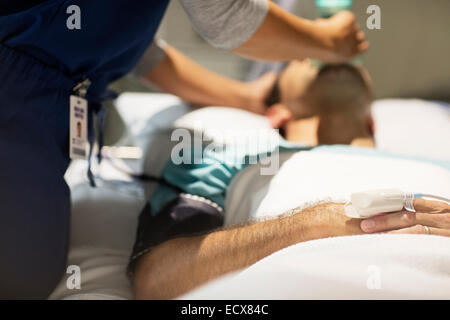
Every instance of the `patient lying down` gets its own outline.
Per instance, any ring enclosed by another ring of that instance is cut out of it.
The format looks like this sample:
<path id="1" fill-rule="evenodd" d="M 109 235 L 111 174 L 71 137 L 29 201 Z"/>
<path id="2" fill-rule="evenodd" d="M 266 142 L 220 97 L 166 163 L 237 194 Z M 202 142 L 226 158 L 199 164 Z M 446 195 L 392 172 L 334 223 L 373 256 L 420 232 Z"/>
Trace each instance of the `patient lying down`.
<path id="1" fill-rule="evenodd" d="M 278 218 L 260 222 L 252 222 L 223 228 L 227 187 L 246 164 L 239 161 L 223 163 L 217 155 L 219 151 L 209 150 L 201 164 L 185 163 L 177 164 L 169 160 L 160 174 L 162 182 L 151 195 L 148 203 L 140 215 L 137 237 L 129 267 L 130 273 L 133 277 L 136 299 L 168 299 L 175 298 L 221 275 L 250 266 L 261 259 L 283 248 L 301 242 L 330 237 L 382 232 L 403 233 L 424 233 L 430 229 L 434 235 L 450 236 L 450 206 L 444 203 L 417 199 L 414 203 L 416 213 L 404 211 L 363 221 L 347 218 L 342 204 L 332 203 L 318 205 L 294 214 L 281 214 Z M 273 102 L 268 114 L 274 127 L 284 128 L 286 139 L 305 143 L 297 145 L 280 143 L 280 152 L 309 152 L 312 146 L 320 144 L 349 144 L 364 141 L 365 145 L 373 145 L 370 112 L 371 90 L 363 71 L 347 66 L 327 67 L 319 71 L 307 62 L 294 62 L 282 73 L 272 95 Z"/>
<path id="2" fill-rule="evenodd" d="M 319 70 L 308 60 L 303 61 L 293 61 L 282 71 L 266 102 L 272 106 L 266 111 L 273 127 L 278 128 L 284 133 L 287 140 L 312 145 L 350 144 L 355 145 L 373 146 L 373 122 L 371 114 L 371 105 L 373 98 L 372 88 L 370 76 L 364 68 L 349 65 L 325 66 Z"/>

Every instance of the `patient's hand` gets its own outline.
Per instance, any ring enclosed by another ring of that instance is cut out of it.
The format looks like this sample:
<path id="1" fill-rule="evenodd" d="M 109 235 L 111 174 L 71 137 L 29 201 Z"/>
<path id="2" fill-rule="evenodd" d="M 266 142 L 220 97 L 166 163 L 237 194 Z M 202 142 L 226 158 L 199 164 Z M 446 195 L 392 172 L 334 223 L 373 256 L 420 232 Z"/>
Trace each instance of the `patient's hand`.
<path id="1" fill-rule="evenodd" d="M 379 216 L 361 221 L 361 229 L 367 233 L 375 233 L 384 232 L 392 234 L 429 234 L 450 237 L 450 205 L 443 202 L 434 201 L 419 199 L 414 199 L 414 205 L 416 212 L 403 211 L 396 213 Z"/>
<path id="2" fill-rule="evenodd" d="M 306 234 L 308 240 L 342 236 L 357 235 L 364 234 L 360 227 L 360 220 L 356 219 L 350 218 L 345 215 L 344 204 L 336 203 L 327 203 L 325 204 L 321 204 L 302 211 L 295 215 L 303 220 L 300 224 L 307 227 L 302 228 L 302 233 Z"/>

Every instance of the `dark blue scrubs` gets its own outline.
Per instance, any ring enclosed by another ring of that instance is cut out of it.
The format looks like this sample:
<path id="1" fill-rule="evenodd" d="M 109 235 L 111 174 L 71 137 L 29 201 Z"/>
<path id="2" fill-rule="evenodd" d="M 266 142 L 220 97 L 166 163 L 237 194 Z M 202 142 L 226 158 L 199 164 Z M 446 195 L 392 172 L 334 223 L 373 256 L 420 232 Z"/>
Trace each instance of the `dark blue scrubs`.
<path id="1" fill-rule="evenodd" d="M 75 85 L 87 77 L 93 82 L 86 95 L 92 108 L 100 102 L 108 84 L 131 70 L 151 41 L 168 4 L 168 0 L 89 0 L 67 1 L 62 0 L 30 1 L 31 7 L 22 5 L 20 10 L 6 10 L 8 1 L 0 1 L 0 299 L 11 298 L 46 298 L 52 291 L 65 271 L 70 229 L 70 192 L 63 178 L 69 162 L 69 98 Z M 66 27 L 67 7 L 74 4 L 81 8 L 81 30 L 70 30 Z"/>

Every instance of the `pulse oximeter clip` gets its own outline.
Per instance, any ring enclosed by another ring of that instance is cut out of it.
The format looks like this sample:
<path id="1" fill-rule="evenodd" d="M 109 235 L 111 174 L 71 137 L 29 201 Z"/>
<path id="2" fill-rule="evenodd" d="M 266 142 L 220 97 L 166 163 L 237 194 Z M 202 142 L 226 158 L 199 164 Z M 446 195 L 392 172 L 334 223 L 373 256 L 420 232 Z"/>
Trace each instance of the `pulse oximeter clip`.
<path id="1" fill-rule="evenodd" d="M 345 209 L 346 217 L 364 219 L 382 214 L 400 211 L 404 208 L 409 211 L 414 212 L 413 200 L 416 198 L 420 198 L 424 197 L 446 202 L 450 202 L 450 200 L 443 197 L 426 194 L 404 192 L 399 189 L 394 188 L 390 189 L 384 189 L 361 192 L 351 194 L 350 201 L 345 204 Z"/>

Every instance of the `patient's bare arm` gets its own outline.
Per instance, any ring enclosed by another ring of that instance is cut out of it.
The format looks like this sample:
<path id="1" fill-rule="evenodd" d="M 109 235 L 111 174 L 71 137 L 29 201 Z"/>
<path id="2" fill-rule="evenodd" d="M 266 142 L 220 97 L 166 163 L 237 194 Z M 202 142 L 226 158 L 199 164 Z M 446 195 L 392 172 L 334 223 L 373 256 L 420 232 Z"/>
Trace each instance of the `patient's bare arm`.
<path id="1" fill-rule="evenodd" d="M 343 205 L 339 204 L 323 204 L 292 215 L 258 223 L 235 227 L 210 233 L 205 235 L 179 238 L 167 241 L 157 246 L 141 258 L 137 264 L 134 281 L 136 298 L 141 299 L 169 299 L 174 298 L 206 282 L 223 274 L 244 268 L 271 254 L 276 251 L 299 242 L 328 237 L 357 234 L 362 233 L 357 220 L 352 220 L 344 216 Z"/>

